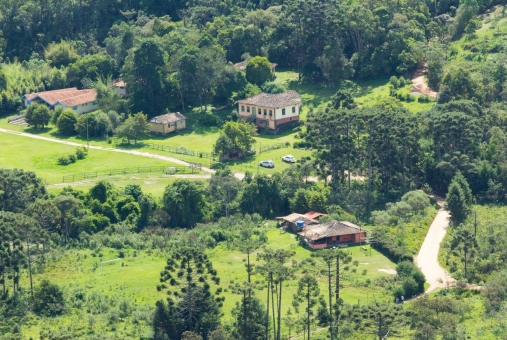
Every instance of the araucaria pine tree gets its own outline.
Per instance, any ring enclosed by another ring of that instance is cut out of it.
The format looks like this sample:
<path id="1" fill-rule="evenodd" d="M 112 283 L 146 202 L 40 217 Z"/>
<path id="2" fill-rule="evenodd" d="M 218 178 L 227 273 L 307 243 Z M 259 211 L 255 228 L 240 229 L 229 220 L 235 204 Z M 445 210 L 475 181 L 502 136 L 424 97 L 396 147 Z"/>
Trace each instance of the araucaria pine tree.
<path id="1" fill-rule="evenodd" d="M 175 250 L 168 260 L 165 269 L 161 273 L 161 284 L 157 286 L 157 291 L 162 291 L 166 290 L 168 295 L 168 304 L 167 313 L 178 316 L 183 322 L 180 326 L 182 331 L 191 331 L 201 335 L 205 336 L 219 325 L 220 307 L 222 306 L 223 298 L 218 296 L 221 291 L 218 287 L 213 296 L 211 289 L 211 284 L 218 285 L 220 281 L 215 270 L 212 265 L 207 256 L 200 247 L 187 245 L 189 246 L 182 246 Z M 155 332 L 162 332 L 158 329 L 154 329 Z M 169 283 L 169 288 L 165 283 Z"/>

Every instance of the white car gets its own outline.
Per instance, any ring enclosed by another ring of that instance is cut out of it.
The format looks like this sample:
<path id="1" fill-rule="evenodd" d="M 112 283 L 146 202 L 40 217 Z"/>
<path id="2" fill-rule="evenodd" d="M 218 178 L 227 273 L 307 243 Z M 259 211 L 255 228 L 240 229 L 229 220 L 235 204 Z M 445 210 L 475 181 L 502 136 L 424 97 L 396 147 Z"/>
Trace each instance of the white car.
<path id="1" fill-rule="evenodd" d="M 287 155 L 282 157 L 282 161 L 290 163 L 295 163 L 296 161 L 296 159 L 291 155 Z"/>
<path id="2" fill-rule="evenodd" d="M 264 160 L 260 162 L 259 165 L 260 166 L 268 168 L 274 168 L 274 162 L 271 160 Z"/>

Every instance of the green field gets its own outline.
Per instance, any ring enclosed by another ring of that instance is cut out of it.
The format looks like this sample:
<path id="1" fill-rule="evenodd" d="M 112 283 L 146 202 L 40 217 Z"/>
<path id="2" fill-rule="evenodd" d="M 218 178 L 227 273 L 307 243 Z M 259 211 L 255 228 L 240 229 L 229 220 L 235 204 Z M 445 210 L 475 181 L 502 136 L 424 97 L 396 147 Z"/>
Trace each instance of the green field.
<path id="1" fill-rule="evenodd" d="M 78 291 L 85 291 L 87 296 L 98 295 L 111 302 L 108 310 L 115 309 L 121 301 L 126 299 L 130 301 L 134 310 L 139 313 L 145 309 L 151 309 L 156 301 L 164 298 L 164 294 L 157 292 L 156 287 L 160 273 L 165 265 L 165 255 L 158 250 L 150 251 L 126 250 L 124 258 L 99 266 L 100 261 L 117 260 L 119 251 L 104 247 L 100 252 L 101 257 L 89 250 L 70 250 L 63 253 L 55 253 L 52 260 L 41 274 L 35 275 L 34 280 L 36 285 L 44 278 L 57 282 L 63 289 L 68 300 L 72 300 Z M 348 273 L 344 279 L 341 294 L 346 303 L 358 303 L 365 304 L 372 301 L 390 301 L 390 295 L 382 288 L 376 285 L 376 279 L 388 275 L 378 269 L 394 269 L 396 265 L 374 250 L 365 252 L 358 247 L 345 248 L 359 264 L 356 273 Z M 208 255 L 218 273 L 225 296 L 223 322 L 228 325 L 232 321 L 231 310 L 240 297 L 231 293 L 228 289 L 231 282 L 241 282 L 245 280 L 244 259 L 246 255 L 227 249 L 223 243 L 216 248 L 208 251 Z M 74 308 L 72 312 L 55 318 L 47 318 L 30 315 L 28 325 L 24 330 L 26 336 L 37 337 L 41 328 L 45 326 L 61 329 L 72 324 L 72 328 L 81 332 L 85 337 L 93 332 L 88 323 L 91 314 L 86 311 Z M 131 338 L 135 328 L 134 317 L 127 318 L 113 327 L 108 322 L 110 311 L 94 315 L 94 329 L 99 330 L 101 334 L 108 336 L 115 334 L 121 338 Z M 297 245 L 292 234 L 272 230 L 267 233 L 269 242 L 266 247 L 293 249 L 296 253 L 294 259 L 299 263 L 310 256 L 311 251 Z M 284 286 L 283 303 L 285 310 L 291 306 L 292 298 L 297 288 L 297 278 L 305 270 L 309 270 L 319 278 L 321 294 L 325 295 L 327 291 L 326 279 L 314 268 L 301 268 L 295 278 Z M 149 334 L 149 326 L 141 322 L 139 334 Z M 263 300 L 265 292 L 260 290 L 257 295 Z M 28 282 L 25 274 L 22 283 L 25 287 Z M 260 276 L 254 275 L 253 280 L 263 281 Z"/>
<path id="2" fill-rule="evenodd" d="M 296 141 L 294 132 L 287 131 L 276 135 L 263 133 L 255 138 L 256 142 L 254 146 L 257 154 L 241 161 L 231 161 L 226 163 L 234 171 L 243 173 L 247 171 L 267 174 L 282 171 L 292 165 L 281 162 L 281 157 L 290 154 L 298 159 L 312 156 L 311 150 L 295 149 L 291 145 Z M 154 144 L 186 149 L 203 152 L 212 152 L 213 146 L 219 135 L 220 127 L 206 127 L 198 125 L 199 114 L 195 109 L 185 113 L 189 117 L 188 124 L 188 130 L 167 136 L 151 134 L 143 143 L 148 144 Z M 289 70 L 277 71 L 276 82 L 284 84 L 287 88 L 298 91 L 302 96 L 303 107 L 301 119 L 305 119 L 310 107 L 319 108 L 324 108 L 338 88 L 330 88 L 322 84 L 297 83 L 297 73 Z M 388 96 L 388 80 L 376 80 L 352 86 L 351 92 L 360 106 L 373 106 L 380 98 Z M 87 165 L 77 163 L 69 166 L 65 170 L 58 168 L 48 168 L 48 164 L 41 164 L 40 157 L 29 170 L 37 170 L 41 176 L 51 183 L 55 182 L 61 173 L 72 173 L 90 171 L 109 168 L 106 162 L 98 162 L 100 165 L 88 161 Z M 106 147 L 115 147 L 134 149 L 142 148 L 143 151 L 177 158 L 185 161 L 201 163 L 205 166 L 210 166 L 210 159 L 177 154 L 150 148 L 144 148 L 140 145 L 117 145 L 115 139 L 108 141 L 102 138 L 90 138 L 90 145 Z M 86 139 L 79 136 L 63 136 L 57 132 L 56 127 L 52 126 L 40 130 L 9 124 L 6 117 L 0 119 L 0 127 L 21 132 L 25 132 L 82 144 L 86 144 Z M 144 162 L 129 159 L 125 162 L 120 155 L 115 154 L 110 160 L 109 164 L 117 164 L 112 168 L 137 166 Z M 52 146 L 45 149 L 43 163 L 53 162 L 52 157 L 57 158 L 59 153 L 64 153 L 66 146 Z M 401 103 L 414 113 L 430 109 L 433 103 L 422 104 L 417 102 L 407 103 Z M 261 147 L 281 143 L 290 143 L 289 147 L 258 153 Z M 275 164 L 275 169 L 258 168 L 258 163 L 263 160 L 273 160 Z M 14 139 L 10 136 L 0 136 L 0 142 L 5 146 L 10 147 L 16 144 L 23 150 L 23 143 L 17 141 L 7 146 L 4 141 Z M 235 106 L 214 112 L 224 120 L 231 113 Z M 30 141 L 29 144 L 42 145 L 43 142 Z M 150 163 L 159 164 L 154 160 L 149 160 L 144 164 Z M 17 167 L 20 162 L 11 161 Z M 406 85 L 406 91 L 412 86 Z M 57 170 L 58 176 L 52 171 Z M 49 173 L 45 170 L 53 170 Z"/>
<path id="3" fill-rule="evenodd" d="M 78 174 L 106 170 L 141 167 L 159 167 L 182 166 L 176 164 L 161 160 L 115 152 L 90 149 L 87 157 L 83 160 L 79 160 L 75 163 L 64 166 L 58 165 L 57 161 L 60 156 L 71 154 L 75 152 L 76 147 L 63 144 L 40 140 L 4 133 L 0 133 L 0 166 L 6 168 L 16 168 L 23 169 L 27 171 L 33 171 L 48 184 L 52 184 L 61 183 L 63 175 Z M 160 176 L 161 172 L 155 175 Z"/>

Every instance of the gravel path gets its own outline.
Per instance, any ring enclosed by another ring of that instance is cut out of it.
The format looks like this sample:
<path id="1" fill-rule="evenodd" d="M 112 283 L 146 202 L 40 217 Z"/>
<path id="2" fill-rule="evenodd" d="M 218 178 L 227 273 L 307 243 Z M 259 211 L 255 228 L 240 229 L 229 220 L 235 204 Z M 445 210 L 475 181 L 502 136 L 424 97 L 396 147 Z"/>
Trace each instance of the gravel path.
<path id="1" fill-rule="evenodd" d="M 441 243 L 449 226 L 449 212 L 444 209 L 444 199 L 438 196 L 434 196 L 440 208 L 430 227 L 416 259 L 416 265 L 421 269 L 425 276 L 427 281 L 430 285 L 425 293 L 428 293 L 438 288 L 448 287 L 454 280 L 445 269 L 442 268 L 438 260 L 438 255 Z"/>

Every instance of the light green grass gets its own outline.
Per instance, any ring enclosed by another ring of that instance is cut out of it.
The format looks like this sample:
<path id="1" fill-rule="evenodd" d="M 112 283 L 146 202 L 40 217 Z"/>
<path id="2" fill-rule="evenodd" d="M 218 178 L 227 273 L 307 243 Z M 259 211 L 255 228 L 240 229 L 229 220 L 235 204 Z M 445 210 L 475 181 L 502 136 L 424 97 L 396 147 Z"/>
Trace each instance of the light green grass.
<path id="1" fill-rule="evenodd" d="M 138 173 L 140 174 L 135 174 L 111 176 L 102 177 L 69 183 L 60 183 L 48 186 L 48 191 L 56 195 L 62 191 L 64 187 L 69 186 L 77 190 L 87 191 L 96 184 L 95 183 L 101 180 L 105 180 L 111 183 L 117 188 L 121 189 L 130 184 L 136 184 L 141 186 L 144 193 L 150 194 L 157 198 L 162 196 L 165 190 L 166 186 L 172 184 L 180 178 L 158 173 Z M 196 178 L 185 178 L 186 180 L 197 181 L 203 181 L 206 179 Z"/>
<path id="2" fill-rule="evenodd" d="M 0 133 L 0 166 L 7 168 L 19 168 L 28 171 L 33 171 L 40 177 L 45 180 L 47 184 L 62 183 L 62 176 L 72 174 L 78 174 L 97 171 L 150 166 L 160 166 L 164 167 L 175 166 L 181 166 L 166 161 L 122 153 L 90 149 L 87 157 L 83 160 L 79 160 L 75 163 L 66 166 L 58 165 L 57 161 L 60 156 L 75 153 L 76 147 L 58 143 L 40 140 L 4 133 Z"/>
<path id="3" fill-rule="evenodd" d="M 127 251 L 123 260 L 103 265 L 101 270 L 98 264 L 101 259 L 93 256 L 90 250 L 70 250 L 62 256 L 56 256 L 56 261 L 50 262 L 44 273 L 34 275 L 35 286 L 43 279 L 48 279 L 59 284 L 64 290 L 68 298 L 75 289 L 84 289 L 87 295 L 95 292 L 110 296 L 116 301 L 123 298 L 127 299 L 137 306 L 144 308 L 153 307 L 156 301 L 164 298 L 164 293 L 157 292 L 156 287 L 159 281 L 159 275 L 165 264 L 165 256 L 159 252 L 150 253 L 138 250 L 136 258 L 133 251 Z M 387 275 L 377 269 L 394 269 L 395 265 L 381 254 L 375 251 L 365 253 L 358 247 L 345 248 L 360 264 L 356 273 L 348 273 L 343 281 L 341 296 L 347 303 L 368 303 L 377 300 L 391 300 L 382 288 L 375 285 L 376 279 Z M 237 251 L 230 250 L 221 244 L 216 248 L 207 252 L 221 280 L 220 284 L 224 291 L 223 322 L 227 324 L 232 321 L 231 310 L 240 297 L 231 293 L 229 289 L 230 282 L 242 282 L 247 279 L 243 260 L 247 257 Z M 36 338 L 43 325 L 55 328 L 69 327 L 89 332 L 86 322 L 87 311 L 73 309 L 70 313 L 54 318 L 43 318 L 30 315 L 29 324 L 24 330 L 24 335 Z M 313 252 L 297 245 L 293 234 L 281 233 L 277 230 L 272 230 L 267 233 L 269 242 L 266 247 L 274 249 L 283 248 L 295 250 L 294 259 L 299 263 Z M 132 334 L 133 326 L 129 319 L 121 321 L 113 331 L 107 320 L 107 314 L 96 315 L 96 324 L 95 329 L 105 336 L 111 336 L 116 332 L 121 339 L 133 339 L 137 337 Z M 282 299 L 284 312 L 291 306 L 293 296 L 297 289 L 297 279 L 302 276 L 302 272 L 305 268 L 301 268 L 296 277 L 285 285 Z M 327 290 L 326 279 L 312 268 L 305 269 L 318 277 L 321 293 L 325 296 Z M 118 258 L 118 251 L 104 248 L 102 261 Z M 21 284 L 26 287 L 29 279 L 24 274 Z M 144 325 L 141 330 L 144 335 L 149 332 L 149 326 Z M 259 291 L 257 295 L 263 302 L 265 291 Z M 366 287 L 359 287 L 369 278 L 372 282 Z M 253 275 L 253 281 L 263 281 L 259 275 Z M 366 275 L 362 275 L 362 270 L 367 270 Z M 255 254 L 251 261 L 256 262 Z"/>

